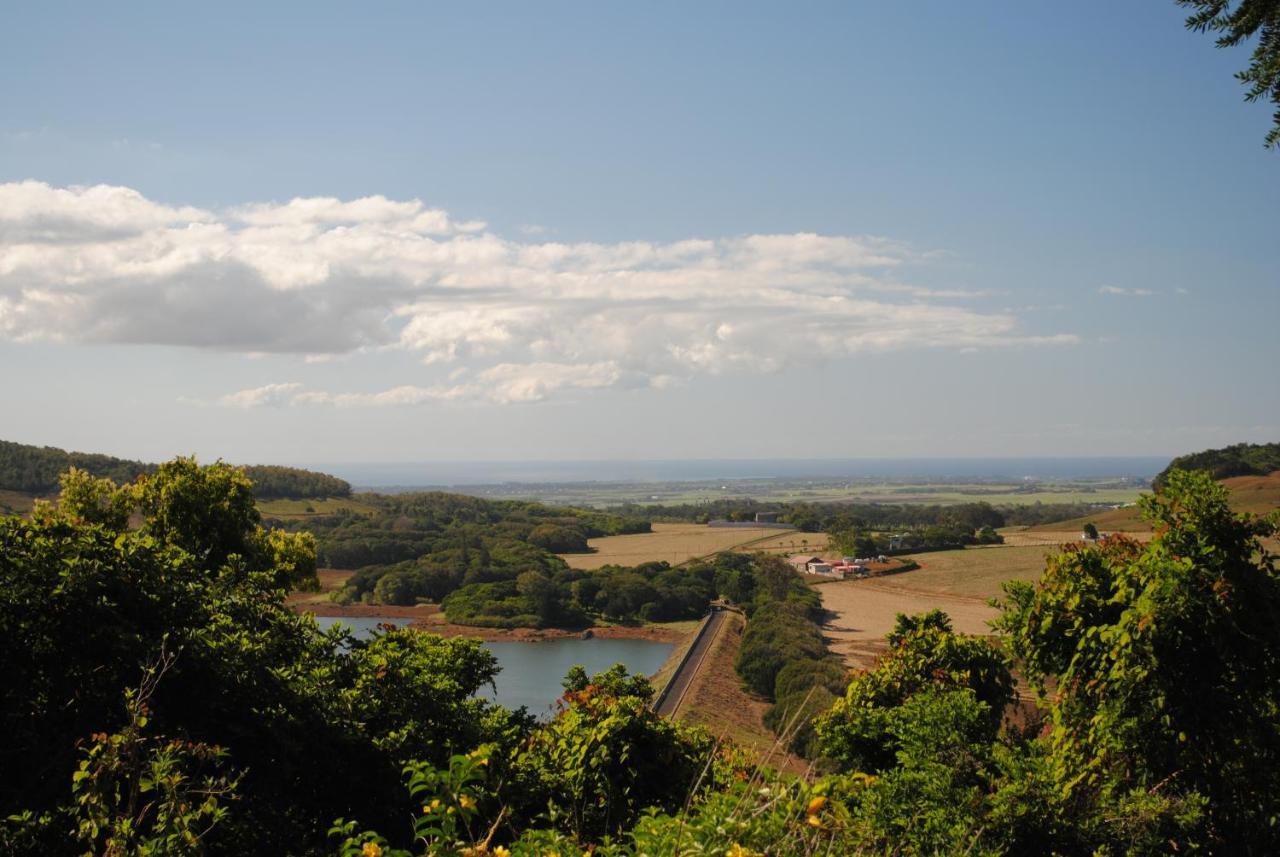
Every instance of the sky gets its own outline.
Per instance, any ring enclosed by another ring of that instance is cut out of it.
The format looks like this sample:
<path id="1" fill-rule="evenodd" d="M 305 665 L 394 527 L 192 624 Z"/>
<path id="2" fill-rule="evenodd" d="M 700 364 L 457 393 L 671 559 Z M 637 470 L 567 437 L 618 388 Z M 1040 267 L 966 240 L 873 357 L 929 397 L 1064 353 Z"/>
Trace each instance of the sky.
<path id="1" fill-rule="evenodd" d="M 154 460 L 185 453 L 240 462 L 306 463 L 489 460 L 1169 455 L 1241 441 L 1280 441 L 1280 232 L 1280 154 L 1261 146 L 1271 118 L 1234 80 L 1250 49 L 1223 50 L 1182 26 L 1184 11 L 1170 0 L 1123 3 L 588 3 L 24 4 L 0 12 L 0 438 Z"/>

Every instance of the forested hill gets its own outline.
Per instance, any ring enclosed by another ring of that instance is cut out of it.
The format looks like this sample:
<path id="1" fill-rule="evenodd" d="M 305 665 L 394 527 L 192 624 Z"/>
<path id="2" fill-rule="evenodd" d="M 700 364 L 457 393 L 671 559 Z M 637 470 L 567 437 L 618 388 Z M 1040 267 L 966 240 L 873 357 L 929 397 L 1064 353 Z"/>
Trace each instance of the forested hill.
<path id="1" fill-rule="evenodd" d="M 98 477 L 107 477 L 120 484 L 131 482 L 139 475 L 154 472 L 157 465 L 100 454 L 69 451 L 53 447 L 43 447 L 0 440 L 0 488 L 38 495 L 52 494 L 58 490 L 58 477 L 73 466 Z M 241 468 L 254 483 L 256 497 L 260 499 L 282 498 L 347 497 L 351 492 L 351 486 L 345 481 L 326 474 L 303 469 L 270 465 L 249 465 Z"/>
<path id="2" fill-rule="evenodd" d="M 1171 470 L 1207 470 L 1214 479 L 1219 480 L 1237 476 L 1263 476 L 1280 469 L 1280 443 L 1257 444 L 1239 443 L 1220 449 L 1212 449 L 1180 456 L 1174 459 L 1166 469 L 1157 475 L 1153 483 L 1157 490 L 1163 487 Z"/>
<path id="3" fill-rule="evenodd" d="M 241 468 L 254 483 L 255 494 L 259 499 L 292 498 L 347 497 L 352 493 L 350 483 L 337 477 L 320 472 L 297 468 L 272 465 L 248 465 Z"/>
<path id="4" fill-rule="evenodd" d="M 0 488 L 34 494 L 48 494 L 57 491 L 59 476 L 73 466 L 98 477 L 107 477 L 120 484 L 133 481 L 138 475 L 154 471 L 156 465 L 99 454 L 67 451 L 59 448 L 29 445 L 0 440 Z"/>

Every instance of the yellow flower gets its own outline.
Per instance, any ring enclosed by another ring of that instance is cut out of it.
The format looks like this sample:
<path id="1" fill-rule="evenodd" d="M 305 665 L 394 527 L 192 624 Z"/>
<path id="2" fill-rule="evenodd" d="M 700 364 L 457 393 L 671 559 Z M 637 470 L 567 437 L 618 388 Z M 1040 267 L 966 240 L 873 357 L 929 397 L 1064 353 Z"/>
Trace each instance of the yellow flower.
<path id="1" fill-rule="evenodd" d="M 510 857 L 511 851 L 504 846 L 499 845 L 494 848 L 492 854 L 493 852 L 494 857 Z"/>
<path id="2" fill-rule="evenodd" d="M 726 857 L 756 857 L 756 853 L 736 843 L 734 843 L 730 849 L 726 853 Z"/>
<path id="3" fill-rule="evenodd" d="M 381 857 L 382 853 L 381 847 L 375 842 L 370 841 L 365 843 L 362 848 L 362 852 L 363 857 Z"/>
<path id="4" fill-rule="evenodd" d="M 471 809 L 475 807 L 476 803 L 472 797 L 464 794 L 459 797 L 459 805 L 464 809 Z"/>
<path id="5" fill-rule="evenodd" d="M 827 801 L 827 798 L 823 796 L 816 796 L 808 803 L 807 812 L 810 815 L 817 815 L 824 807 Z"/>
<path id="6" fill-rule="evenodd" d="M 807 823 L 812 826 L 820 828 L 822 826 L 822 822 L 820 818 L 816 815 L 809 815 L 807 819 Z"/>

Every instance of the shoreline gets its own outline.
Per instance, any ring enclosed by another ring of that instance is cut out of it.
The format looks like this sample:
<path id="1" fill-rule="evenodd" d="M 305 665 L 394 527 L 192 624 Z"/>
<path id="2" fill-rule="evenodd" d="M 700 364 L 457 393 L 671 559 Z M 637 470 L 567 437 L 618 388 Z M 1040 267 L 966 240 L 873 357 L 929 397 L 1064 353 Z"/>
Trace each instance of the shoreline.
<path id="1" fill-rule="evenodd" d="M 320 603 L 290 600 L 289 606 L 297 613 L 310 613 L 315 617 L 336 618 L 387 618 L 393 624 L 406 626 L 447 637 L 472 637 L 488 642 L 538 642 L 563 639 L 580 639 L 588 630 L 592 638 L 638 640 L 678 644 L 690 631 L 664 624 L 632 626 L 594 626 L 579 630 L 552 628 L 520 628 L 508 629 L 463 625 L 448 622 L 440 608 L 435 605 L 409 606 Z"/>

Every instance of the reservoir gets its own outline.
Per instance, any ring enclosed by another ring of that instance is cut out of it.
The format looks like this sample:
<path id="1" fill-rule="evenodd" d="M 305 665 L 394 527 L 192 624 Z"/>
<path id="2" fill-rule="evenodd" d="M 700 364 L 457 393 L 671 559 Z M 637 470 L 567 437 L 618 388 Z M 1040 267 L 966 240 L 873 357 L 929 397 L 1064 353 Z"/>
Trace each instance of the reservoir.
<path id="1" fill-rule="evenodd" d="M 652 675 L 662 666 L 673 648 L 672 644 L 644 640 L 567 638 L 533 642 L 486 642 L 482 644 L 496 656 L 501 671 L 495 679 L 496 688 L 484 687 L 479 695 L 512 709 L 524 706 L 533 714 L 544 719 L 554 714 L 556 701 L 562 693 L 561 681 L 572 666 L 581 665 L 591 674 L 605 670 L 617 663 L 623 663 L 632 674 Z M 352 628 L 358 637 L 371 635 L 379 623 L 403 624 L 404 620 L 373 617 L 355 617 L 349 618 L 315 617 L 322 630 L 340 621 Z"/>

